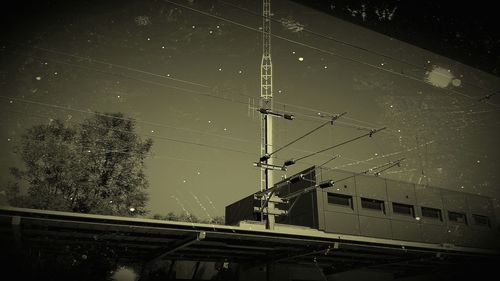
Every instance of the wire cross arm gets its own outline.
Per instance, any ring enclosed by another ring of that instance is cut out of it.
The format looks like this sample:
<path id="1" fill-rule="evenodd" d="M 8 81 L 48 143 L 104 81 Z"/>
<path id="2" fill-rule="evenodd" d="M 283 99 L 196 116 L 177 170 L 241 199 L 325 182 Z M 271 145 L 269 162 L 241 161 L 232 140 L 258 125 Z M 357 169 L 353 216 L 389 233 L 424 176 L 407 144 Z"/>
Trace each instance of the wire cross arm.
<path id="1" fill-rule="evenodd" d="M 335 181 L 333 180 L 326 180 L 317 184 L 307 187 L 303 189 L 289 194 L 281 197 L 284 200 L 289 200 L 293 198 L 297 197 L 315 190 L 318 188 L 323 189 L 327 188 L 332 187 L 335 185 Z"/>
<path id="2" fill-rule="evenodd" d="M 350 176 L 334 181 L 336 182 L 340 182 L 354 177 L 359 175 L 368 174 L 372 172 L 377 171 L 373 174 L 376 176 L 379 176 L 381 172 L 382 172 L 391 168 L 395 166 L 399 166 L 402 161 L 406 158 L 402 158 L 397 160 L 388 162 L 368 169 L 354 174 Z M 381 170 L 378 169 L 383 169 Z"/>
<path id="3" fill-rule="evenodd" d="M 385 165 L 386 167 L 381 170 L 378 171 L 373 175 L 378 176 L 383 172 L 396 166 L 401 167 L 401 162 L 405 160 L 405 158 L 402 158 L 395 161 L 390 162 Z M 383 167 L 378 167 L 381 168 Z"/>
<path id="4" fill-rule="evenodd" d="M 270 115 L 278 117 L 281 117 L 288 120 L 294 120 L 295 118 L 294 114 L 285 112 L 279 112 L 273 111 L 270 109 L 264 108 L 260 108 L 256 110 L 263 114 Z"/>
<path id="5" fill-rule="evenodd" d="M 278 183 L 272 187 L 268 189 L 258 192 L 255 195 L 258 197 L 262 197 L 267 195 L 265 194 L 272 194 L 276 192 L 277 192 L 284 187 L 287 187 L 291 185 L 289 184 L 294 184 L 300 181 L 305 181 L 313 183 L 315 183 L 315 181 L 311 179 L 308 179 L 306 176 L 310 174 L 312 171 L 305 173 L 297 174 L 283 181 Z"/>
<path id="6" fill-rule="evenodd" d="M 371 131 L 367 133 L 351 139 L 345 141 L 340 143 L 312 153 L 301 157 L 296 159 L 290 159 L 286 161 L 285 161 L 283 166 L 289 166 L 294 164 L 298 161 L 302 160 L 332 149 L 349 143 L 368 136 L 371 137 L 375 134 L 387 128 L 385 127 L 382 128 L 369 130 Z"/>
<path id="7" fill-rule="evenodd" d="M 270 153 L 266 154 L 259 158 L 260 162 L 263 162 L 271 158 L 272 155 L 290 146 L 300 140 L 308 136 L 318 130 L 329 124 L 333 125 L 334 122 L 338 119 L 348 113 L 346 112 L 342 112 L 344 113 L 337 114 L 331 117 L 331 119 L 325 122 L 319 126 L 299 137 L 279 148 Z M 293 159 L 286 165 L 287 166 L 292 165 L 294 164 Z M 258 110 L 262 113 L 261 109 L 262 110 L 264 111 L 268 110 L 262 108 Z"/>
<path id="8" fill-rule="evenodd" d="M 257 167 L 270 170 L 276 170 L 287 171 L 287 167 L 283 166 L 270 164 L 261 162 L 255 162 L 252 164 L 256 167 Z"/>
<path id="9" fill-rule="evenodd" d="M 496 91 L 496 92 L 491 93 L 484 96 L 477 100 L 480 102 L 484 102 L 490 99 L 495 95 L 496 95 L 500 93 L 500 91 Z"/>

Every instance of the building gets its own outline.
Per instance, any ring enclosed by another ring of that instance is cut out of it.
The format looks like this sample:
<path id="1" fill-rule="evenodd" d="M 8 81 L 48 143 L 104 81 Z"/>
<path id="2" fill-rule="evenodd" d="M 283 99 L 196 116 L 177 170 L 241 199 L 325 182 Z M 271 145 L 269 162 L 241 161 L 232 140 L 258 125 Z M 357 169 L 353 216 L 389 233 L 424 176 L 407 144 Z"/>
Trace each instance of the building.
<path id="1" fill-rule="evenodd" d="M 319 169 L 313 166 L 276 184 L 275 193 L 283 199 L 292 196 L 286 204 L 281 204 L 280 208 L 286 210 L 287 214 L 279 217 L 276 222 L 286 224 L 304 226 L 330 233 L 353 235 L 365 237 L 480 248 L 498 248 L 499 243 L 492 201 L 490 198 L 468 193 L 452 191 L 439 188 L 387 179 L 381 177 L 336 170 Z M 226 223 L 234 225 L 243 220 L 260 220 L 258 194 L 253 194 L 226 207 Z M 334 186 L 323 188 L 313 188 L 323 182 L 333 181 Z M 305 193 L 301 191 L 309 188 L 310 192 Z M 301 194 L 294 198 L 293 194 Z"/>

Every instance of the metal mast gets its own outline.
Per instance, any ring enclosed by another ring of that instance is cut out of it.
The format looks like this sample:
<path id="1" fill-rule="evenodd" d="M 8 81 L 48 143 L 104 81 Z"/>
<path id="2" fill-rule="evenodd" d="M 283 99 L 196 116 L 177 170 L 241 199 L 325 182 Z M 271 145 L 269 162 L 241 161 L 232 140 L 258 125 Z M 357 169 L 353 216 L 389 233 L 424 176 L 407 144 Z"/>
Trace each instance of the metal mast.
<path id="1" fill-rule="evenodd" d="M 263 51 L 261 63 L 261 82 L 260 105 L 261 109 L 272 111 L 273 109 L 272 63 L 271 56 L 271 0 L 263 0 L 263 23 L 262 27 L 263 43 Z M 272 116 L 268 114 L 261 114 L 261 155 L 268 155 L 272 153 L 273 137 L 273 133 Z M 261 191 L 269 189 L 273 183 L 272 170 L 267 168 L 261 169 Z M 261 206 L 267 209 L 267 229 L 273 229 L 274 227 L 275 218 L 273 213 L 274 209 L 274 203 L 268 201 L 267 206 Z M 263 162 L 266 164 L 273 165 L 273 156 Z"/>
<path id="2" fill-rule="evenodd" d="M 263 24 L 262 28 L 263 42 L 263 51 L 261 63 L 261 80 L 260 107 L 272 111 L 273 107 L 272 96 L 273 98 L 272 73 L 271 48 L 271 0 L 263 0 Z M 272 117 L 267 114 L 261 114 L 261 155 L 267 155 L 272 152 L 273 134 Z M 261 191 L 265 190 L 271 187 L 273 182 L 271 170 L 266 168 L 261 169 Z M 273 157 L 265 161 L 266 164 L 273 164 Z"/>

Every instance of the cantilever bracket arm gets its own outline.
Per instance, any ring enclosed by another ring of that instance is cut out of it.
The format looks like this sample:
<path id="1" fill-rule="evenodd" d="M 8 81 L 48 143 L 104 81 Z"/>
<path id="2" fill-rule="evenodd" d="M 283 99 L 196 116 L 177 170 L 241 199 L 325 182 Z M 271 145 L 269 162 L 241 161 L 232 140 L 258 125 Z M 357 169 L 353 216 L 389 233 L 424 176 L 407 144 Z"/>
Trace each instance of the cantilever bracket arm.
<path id="1" fill-rule="evenodd" d="M 293 208 L 296 203 L 300 198 L 303 194 L 302 192 L 301 194 L 300 194 L 296 197 L 295 198 L 293 202 L 289 208 L 288 207 L 287 214 L 290 214 Z"/>
<path id="2" fill-rule="evenodd" d="M 265 201 L 263 205 L 262 205 L 260 209 L 260 213 L 262 213 L 265 207 L 267 207 L 268 203 L 275 192 L 277 190 L 273 189 L 268 195 L 268 196 Z"/>
<path id="3" fill-rule="evenodd" d="M 206 237 L 206 232 L 202 231 L 188 237 L 182 240 L 174 242 L 166 251 L 157 257 L 152 260 L 154 261 L 161 260 L 168 255 L 173 253 L 176 251 L 186 247 L 197 242 L 205 239 Z"/>

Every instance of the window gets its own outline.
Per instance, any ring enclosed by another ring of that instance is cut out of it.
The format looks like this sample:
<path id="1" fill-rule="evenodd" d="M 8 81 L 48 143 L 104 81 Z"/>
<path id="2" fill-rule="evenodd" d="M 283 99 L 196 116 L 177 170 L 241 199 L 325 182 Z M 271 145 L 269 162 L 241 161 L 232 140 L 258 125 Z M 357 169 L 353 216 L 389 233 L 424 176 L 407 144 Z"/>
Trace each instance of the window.
<path id="1" fill-rule="evenodd" d="M 441 210 L 432 208 L 425 207 L 421 207 L 422 215 L 423 217 L 435 219 L 442 221 L 442 214 Z"/>
<path id="2" fill-rule="evenodd" d="M 474 224 L 477 225 L 491 227 L 489 217 L 486 216 L 473 214 L 472 217 L 473 215 Z"/>
<path id="3" fill-rule="evenodd" d="M 362 198 L 361 199 L 361 204 L 362 208 L 376 210 L 381 211 L 385 213 L 384 202 L 384 201 L 374 199 Z"/>
<path id="4" fill-rule="evenodd" d="M 348 207 L 353 208 L 352 199 L 352 197 L 347 195 L 338 194 L 332 193 L 328 193 L 328 203 L 331 204 L 344 206 Z"/>
<path id="5" fill-rule="evenodd" d="M 453 222 L 467 224 L 467 219 L 465 214 L 464 213 L 452 212 L 450 211 L 448 212 L 449 220 Z"/>
<path id="6" fill-rule="evenodd" d="M 392 203 L 393 208 L 393 212 L 397 214 L 405 215 L 409 216 L 414 217 L 414 207 L 411 205 L 402 204 L 398 203 Z"/>

